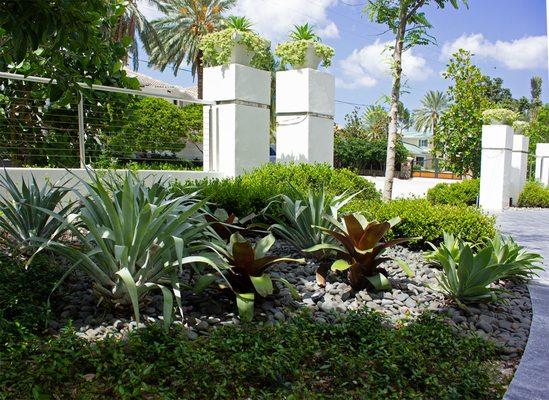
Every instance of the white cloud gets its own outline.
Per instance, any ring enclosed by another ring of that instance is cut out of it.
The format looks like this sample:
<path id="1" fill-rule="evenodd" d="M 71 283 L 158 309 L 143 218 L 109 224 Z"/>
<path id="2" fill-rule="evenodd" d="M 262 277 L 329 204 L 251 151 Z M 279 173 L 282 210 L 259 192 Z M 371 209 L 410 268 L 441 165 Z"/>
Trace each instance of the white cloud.
<path id="1" fill-rule="evenodd" d="M 163 13 L 159 11 L 156 7 L 146 0 L 138 0 L 138 7 L 141 12 L 145 17 L 149 21 L 162 17 Z"/>
<path id="2" fill-rule="evenodd" d="M 264 36 L 273 41 L 280 41 L 285 39 L 293 26 L 308 22 L 316 26 L 317 32 L 322 38 L 335 38 L 339 37 L 339 31 L 337 25 L 327 17 L 327 9 L 337 3 L 338 0 L 238 0 L 236 7 L 231 13 L 239 15 L 244 15 L 252 20 L 254 24 L 254 29 Z"/>
<path id="3" fill-rule="evenodd" d="M 480 57 L 496 60 L 512 70 L 519 70 L 543 68 L 547 68 L 547 36 L 530 36 L 511 41 L 502 41 L 500 40 L 493 42 L 485 38 L 483 34 L 477 33 L 478 34 L 463 35 L 452 42 L 445 43 L 442 49 L 441 59 L 446 60 L 454 53 L 462 48 L 469 51 Z"/>
<path id="4" fill-rule="evenodd" d="M 284 40 L 295 25 L 303 24 L 307 22 L 314 25 L 318 35 L 325 39 L 339 38 L 339 30 L 335 22 L 329 19 L 327 15 L 327 8 L 336 5 L 338 0 L 237 0 L 236 6 L 227 14 L 247 16 L 254 24 L 253 29 L 273 42 Z M 146 0 L 138 0 L 140 10 L 149 20 L 161 17 L 162 13 Z"/>
<path id="5" fill-rule="evenodd" d="M 361 87 L 371 87 L 376 85 L 380 79 L 384 79 L 391 76 L 391 50 L 388 48 L 393 42 L 382 42 L 378 40 L 374 44 L 366 46 L 361 49 L 355 49 L 346 59 L 339 61 L 339 66 L 343 73 L 343 77 L 337 80 L 336 84 L 342 88 L 351 89 Z M 415 54 L 413 48 L 403 53 L 402 65 L 404 77 L 414 81 L 421 81 L 427 79 L 434 71 L 427 66 L 427 61 L 422 57 Z"/>

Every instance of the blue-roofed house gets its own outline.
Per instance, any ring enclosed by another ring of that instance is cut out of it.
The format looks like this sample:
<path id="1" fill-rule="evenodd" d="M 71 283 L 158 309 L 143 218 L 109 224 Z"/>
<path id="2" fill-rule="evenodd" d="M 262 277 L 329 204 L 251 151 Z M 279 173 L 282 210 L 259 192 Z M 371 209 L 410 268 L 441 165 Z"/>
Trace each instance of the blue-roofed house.
<path id="1" fill-rule="evenodd" d="M 432 154 L 433 144 L 433 137 L 431 133 L 425 132 L 419 132 L 411 130 L 402 131 L 402 139 L 404 145 L 410 154 L 410 156 L 414 158 L 415 165 L 421 166 L 424 168 L 429 169 L 433 167 L 433 158 Z"/>

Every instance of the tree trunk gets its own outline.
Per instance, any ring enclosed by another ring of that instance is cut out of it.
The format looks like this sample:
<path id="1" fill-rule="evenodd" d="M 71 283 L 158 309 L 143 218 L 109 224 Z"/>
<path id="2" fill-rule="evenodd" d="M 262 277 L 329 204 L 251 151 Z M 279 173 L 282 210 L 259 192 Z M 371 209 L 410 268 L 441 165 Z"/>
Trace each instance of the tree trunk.
<path id="1" fill-rule="evenodd" d="M 196 61 L 197 65 L 197 75 L 198 95 L 198 99 L 203 99 L 203 54 L 201 50 L 199 50 Z"/>
<path id="2" fill-rule="evenodd" d="M 407 6 L 402 6 L 400 12 L 400 21 L 396 36 L 395 45 L 393 53 L 393 81 L 391 93 L 390 118 L 388 137 L 385 179 L 385 183 L 383 193 L 383 200 L 388 201 L 392 199 L 392 193 L 395 169 L 396 146 L 398 135 L 398 109 L 401 85 L 402 63 L 402 55 L 404 44 L 404 36 L 406 31 L 407 17 Z"/>

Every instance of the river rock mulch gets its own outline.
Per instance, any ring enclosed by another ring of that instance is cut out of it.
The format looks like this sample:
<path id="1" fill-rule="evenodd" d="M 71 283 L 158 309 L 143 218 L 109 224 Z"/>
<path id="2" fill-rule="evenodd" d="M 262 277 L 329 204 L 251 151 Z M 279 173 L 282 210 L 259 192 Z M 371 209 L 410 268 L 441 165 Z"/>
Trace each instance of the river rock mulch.
<path id="1" fill-rule="evenodd" d="M 312 260 L 302 265 L 283 263 L 274 268 L 270 275 L 283 277 L 295 286 L 301 298 L 298 302 L 292 298 L 288 289 L 281 286 L 273 296 L 257 301 L 254 320 L 258 323 L 275 324 L 304 309 L 310 310 L 317 321 L 333 322 L 342 314 L 365 307 L 383 313 L 393 323 L 411 320 L 426 311 L 444 313 L 446 321 L 456 330 L 465 334 L 474 333 L 494 341 L 503 347 L 504 359 L 510 360 L 508 368 L 512 370 L 526 346 L 532 315 L 532 308 L 526 284 L 503 282 L 498 286 L 507 291 L 502 295 L 505 301 L 479 305 L 463 310 L 448 302 L 436 288 L 437 284 L 435 276 L 439 271 L 426 263 L 421 252 L 414 252 L 401 246 L 388 250 L 388 256 L 397 257 L 407 262 L 415 273 L 413 278 L 407 277 L 395 262 L 388 262 L 383 265 L 390 275 L 393 290 L 383 293 L 353 292 L 343 275 L 329 274 L 325 288 L 319 287 L 315 278 L 316 265 Z M 109 335 L 122 338 L 130 331 L 162 319 L 162 295 L 154 295 L 147 299 L 142 309 L 142 320 L 139 324 L 131 320 L 131 310 L 127 308 L 116 308 L 100 303 L 93 290 L 92 281 L 76 273 L 61 289 L 57 298 L 54 315 L 50 323 L 50 328 L 54 333 L 71 322 L 78 335 L 92 341 L 101 339 Z M 210 334 L 211 330 L 219 326 L 240 324 L 232 293 L 208 289 L 199 296 L 189 292 L 183 292 L 184 310 L 184 319 L 178 316 L 175 323 L 185 328 L 190 339 Z M 300 257 L 290 246 L 279 241 L 272 250 L 276 254 Z"/>

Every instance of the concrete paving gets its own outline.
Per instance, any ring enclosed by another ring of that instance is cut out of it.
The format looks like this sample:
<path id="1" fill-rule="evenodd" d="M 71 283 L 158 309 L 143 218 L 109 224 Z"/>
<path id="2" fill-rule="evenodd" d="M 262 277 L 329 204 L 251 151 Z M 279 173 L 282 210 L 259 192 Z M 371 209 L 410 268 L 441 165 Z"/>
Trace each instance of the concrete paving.
<path id="1" fill-rule="evenodd" d="M 498 215 L 497 220 L 501 230 L 505 234 L 511 234 L 516 241 L 530 250 L 541 254 L 544 258 L 545 271 L 541 272 L 539 277 L 529 283 L 529 289 L 531 297 L 533 310 L 533 318 L 529 337 L 526 349 L 516 373 L 504 398 L 506 400 L 549 400 L 549 209 L 539 210 L 509 209 Z"/>

